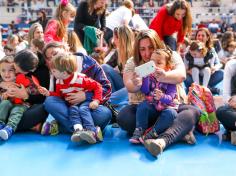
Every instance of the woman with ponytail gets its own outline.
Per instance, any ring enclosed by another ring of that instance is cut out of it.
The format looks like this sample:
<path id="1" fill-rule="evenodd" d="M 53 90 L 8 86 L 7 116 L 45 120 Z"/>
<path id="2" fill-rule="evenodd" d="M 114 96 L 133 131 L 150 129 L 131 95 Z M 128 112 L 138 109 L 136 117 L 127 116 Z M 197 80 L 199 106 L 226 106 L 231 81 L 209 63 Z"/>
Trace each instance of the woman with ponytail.
<path id="1" fill-rule="evenodd" d="M 61 0 L 61 1 L 56 10 L 55 17 L 49 21 L 46 27 L 45 32 L 44 39 L 46 43 L 49 43 L 50 41 L 67 42 L 67 29 L 70 23 L 71 22 L 73 21 L 76 13 L 76 9 L 75 8 L 69 1 L 70 0 Z"/>

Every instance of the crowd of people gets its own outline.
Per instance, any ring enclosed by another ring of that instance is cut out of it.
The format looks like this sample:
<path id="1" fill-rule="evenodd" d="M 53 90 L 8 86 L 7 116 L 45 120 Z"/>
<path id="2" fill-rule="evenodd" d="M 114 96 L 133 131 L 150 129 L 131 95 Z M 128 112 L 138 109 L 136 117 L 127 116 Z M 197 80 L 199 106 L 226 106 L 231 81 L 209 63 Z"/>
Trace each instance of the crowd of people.
<path id="1" fill-rule="evenodd" d="M 236 53 L 236 44 L 233 31 L 224 32 L 221 39 L 213 38 L 209 29 L 201 26 L 192 36 L 192 25 L 191 6 L 187 0 L 176 0 L 162 6 L 150 24 L 145 24 L 140 16 L 135 19 L 134 4 L 132 0 L 124 0 L 122 4 L 107 16 L 106 12 L 107 8 L 107 0 L 91 0 L 79 2 L 77 8 L 67 0 L 62 0 L 58 3 L 54 17 L 47 21 L 37 20 L 32 22 L 28 34 L 23 37 L 17 34 L 10 35 L 8 42 L 1 51 L 0 70 L 1 80 L 0 84 L 1 94 L 0 111 L 2 115 L 0 119 L 0 138 L 7 141 L 15 132 L 32 130 L 45 135 L 55 135 L 59 133 L 69 133 L 73 142 L 87 141 L 90 145 L 103 141 L 103 130 L 109 123 L 119 127 L 130 135 L 129 141 L 134 144 L 142 144 L 153 156 L 157 156 L 167 147 L 179 141 L 183 140 L 190 144 L 195 144 L 194 128 L 203 112 L 197 107 L 186 101 L 186 93 L 193 82 L 210 89 L 213 94 L 223 94 L 225 105 L 217 109 L 216 113 L 219 120 L 225 128 L 229 141 L 231 132 L 235 131 L 236 87 L 235 79 Z M 155 71 L 144 78 L 136 73 L 136 67 L 149 62 L 154 62 Z M 74 21 L 74 28 L 71 32 L 67 26 Z M 223 91 L 216 87 L 223 81 Z"/>

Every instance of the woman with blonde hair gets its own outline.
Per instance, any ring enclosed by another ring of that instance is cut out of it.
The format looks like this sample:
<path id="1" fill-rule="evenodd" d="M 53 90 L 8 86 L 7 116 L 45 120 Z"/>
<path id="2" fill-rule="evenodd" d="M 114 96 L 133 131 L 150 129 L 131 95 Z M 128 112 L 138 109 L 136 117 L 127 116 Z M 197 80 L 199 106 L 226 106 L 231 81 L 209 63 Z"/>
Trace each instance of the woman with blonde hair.
<path id="1" fill-rule="evenodd" d="M 66 42 L 67 40 L 67 29 L 69 25 L 74 19 L 76 12 L 76 10 L 74 6 L 67 0 L 61 0 L 61 1 L 56 10 L 55 17 L 49 21 L 46 27 L 45 32 L 44 40 L 47 44 L 48 43 L 51 41 Z"/>
<path id="2" fill-rule="evenodd" d="M 175 51 L 179 49 L 180 44 L 182 44 L 184 40 L 184 36 L 188 34 L 191 34 L 192 24 L 192 18 L 189 3 L 184 0 L 176 0 L 171 3 L 163 6 L 161 8 L 158 12 L 156 16 L 152 21 L 149 27 L 157 32 L 159 36 L 171 49 Z"/>
<path id="3" fill-rule="evenodd" d="M 107 64 L 103 64 L 102 67 L 107 77 L 111 83 L 112 87 L 112 94 L 110 100 L 112 105 L 113 104 L 117 104 L 119 110 L 122 106 L 118 106 L 121 105 L 127 105 L 128 101 L 128 96 L 126 88 L 124 88 L 123 78 L 123 69 L 128 59 L 132 57 L 133 55 L 133 49 L 134 33 L 128 26 L 124 25 L 114 29 L 113 40 L 115 46 L 117 51 L 118 55 L 115 68 L 114 68 Z"/>
<path id="4" fill-rule="evenodd" d="M 67 42 L 69 47 L 69 51 L 72 53 L 75 53 L 80 52 L 86 55 L 87 55 L 87 53 L 80 41 L 77 35 L 74 31 L 69 31 L 68 34 L 68 40 Z"/>
<path id="5" fill-rule="evenodd" d="M 38 23 L 35 23 L 31 25 L 29 29 L 28 36 L 28 42 L 30 46 L 32 39 L 40 39 L 40 40 L 44 38 L 44 35 L 42 25 Z"/>
<path id="6" fill-rule="evenodd" d="M 87 26 L 91 26 L 96 28 L 96 29 L 104 32 L 105 31 L 106 23 L 106 9 L 107 7 L 106 0 L 90 0 L 86 1 L 82 1 L 80 2 L 76 12 L 76 15 L 74 25 L 74 30 L 83 44 L 84 40 L 84 28 Z"/>

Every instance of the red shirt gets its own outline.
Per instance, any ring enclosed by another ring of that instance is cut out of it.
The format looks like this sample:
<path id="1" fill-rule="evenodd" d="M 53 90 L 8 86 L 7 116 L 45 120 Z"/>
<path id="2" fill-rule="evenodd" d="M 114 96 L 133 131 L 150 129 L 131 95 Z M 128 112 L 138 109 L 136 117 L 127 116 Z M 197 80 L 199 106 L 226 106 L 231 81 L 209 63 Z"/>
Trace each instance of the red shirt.
<path id="1" fill-rule="evenodd" d="M 182 25 L 183 21 L 182 20 L 178 20 L 172 16 L 168 14 L 168 12 L 166 6 L 162 6 L 158 12 L 156 16 L 152 21 L 149 27 L 151 29 L 155 30 L 158 34 L 162 41 L 163 40 L 164 36 L 170 36 L 176 32 L 177 32 L 177 41 L 178 43 L 182 43 L 184 39 L 184 35 L 182 29 Z"/>
<path id="2" fill-rule="evenodd" d="M 55 96 L 66 97 L 68 93 L 72 93 L 80 91 L 93 91 L 94 93 L 93 100 L 100 100 L 98 101 L 102 102 L 102 87 L 99 83 L 83 74 L 77 72 L 73 74 L 68 78 L 64 80 L 57 80 L 56 83 L 56 91 L 54 92 L 50 92 L 50 96 Z"/>
<path id="3" fill-rule="evenodd" d="M 57 32 L 58 24 L 57 20 L 52 19 L 52 20 L 49 21 L 46 27 L 44 34 L 44 39 L 45 43 L 50 43 L 48 42 L 55 41 L 62 42 L 63 39 L 58 36 L 57 37 Z"/>

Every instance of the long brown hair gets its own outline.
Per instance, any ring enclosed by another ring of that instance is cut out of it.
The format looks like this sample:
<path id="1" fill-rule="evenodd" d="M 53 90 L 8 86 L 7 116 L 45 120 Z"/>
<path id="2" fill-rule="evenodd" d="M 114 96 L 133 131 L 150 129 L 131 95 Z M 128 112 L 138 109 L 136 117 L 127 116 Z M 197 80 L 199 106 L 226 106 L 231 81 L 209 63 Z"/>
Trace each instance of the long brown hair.
<path id="1" fill-rule="evenodd" d="M 88 2 L 88 11 L 91 16 L 94 12 L 98 15 L 102 15 L 106 10 L 107 6 L 106 3 L 104 6 L 97 9 L 94 8 L 94 7 L 98 0 L 90 0 L 86 1 Z"/>
<path id="2" fill-rule="evenodd" d="M 213 46 L 213 42 L 212 37 L 210 31 L 206 28 L 200 28 L 196 31 L 195 38 L 196 40 L 198 32 L 202 31 L 205 32 L 206 36 L 207 34 L 208 39 L 205 45 L 208 49 L 209 51 Z"/>
<path id="3" fill-rule="evenodd" d="M 181 9 L 185 10 L 186 12 L 186 13 L 183 19 L 183 24 L 182 28 L 183 32 L 185 35 L 191 33 L 192 27 L 192 17 L 190 8 L 190 4 L 184 0 L 176 0 L 172 3 L 167 5 L 167 7 L 169 15 L 174 16 L 176 10 Z"/>
<path id="4" fill-rule="evenodd" d="M 69 3 L 65 5 L 64 5 L 60 3 L 57 8 L 56 10 L 55 17 L 56 21 L 57 19 L 58 25 L 57 32 L 57 36 L 61 38 L 67 38 L 66 32 L 67 34 L 67 29 L 63 22 L 63 12 L 65 11 L 69 12 L 70 11 L 75 17 L 76 13 L 76 10 L 74 6 L 70 3 Z"/>
<path id="5" fill-rule="evenodd" d="M 137 66 L 142 64 L 142 60 L 139 49 L 140 41 L 144 39 L 149 39 L 151 42 L 153 46 L 154 50 L 159 49 L 164 49 L 166 48 L 164 44 L 159 37 L 155 31 L 151 29 L 146 29 L 148 30 L 143 30 L 139 32 L 135 39 L 134 46 L 134 52 L 133 56 L 135 64 L 136 66 L 137 64 Z"/>

